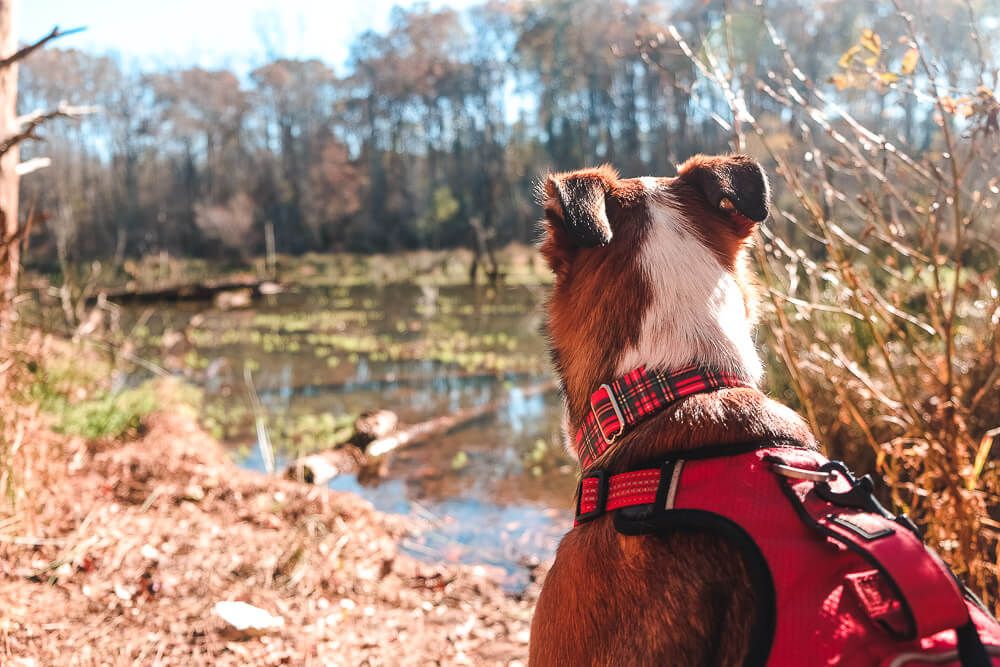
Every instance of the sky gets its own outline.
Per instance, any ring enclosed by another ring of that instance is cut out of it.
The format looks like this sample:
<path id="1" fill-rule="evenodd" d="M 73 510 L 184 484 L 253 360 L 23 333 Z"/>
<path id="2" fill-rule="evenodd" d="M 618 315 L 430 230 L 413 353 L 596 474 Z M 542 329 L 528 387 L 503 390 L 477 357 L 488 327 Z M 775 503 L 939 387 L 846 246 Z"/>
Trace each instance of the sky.
<path id="1" fill-rule="evenodd" d="M 99 0 L 20 0 L 17 17 L 20 42 L 33 42 L 57 25 L 65 29 L 86 25 L 86 32 L 59 39 L 54 44 L 64 48 L 73 47 L 97 53 L 118 53 L 124 61 L 147 67 L 162 67 L 196 65 L 207 67 L 228 67 L 239 70 L 258 64 L 271 54 L 293 57 L 318 57 L 342 72 L 354 36 L 370 28 L 386 29 L 393 5 L 411 6 L 413 0 Z M 459 9 L 475 4 L 475 0 L 440 0 L 428 3 L 433 7 L 448 5 Z"/>

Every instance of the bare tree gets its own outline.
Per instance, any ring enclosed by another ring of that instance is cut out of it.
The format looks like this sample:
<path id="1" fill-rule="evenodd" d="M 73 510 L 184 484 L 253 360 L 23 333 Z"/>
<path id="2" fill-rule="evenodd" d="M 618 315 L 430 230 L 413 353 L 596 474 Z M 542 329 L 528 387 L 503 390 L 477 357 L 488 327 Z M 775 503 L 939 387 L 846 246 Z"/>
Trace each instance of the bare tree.
<path id="1" fill-rule="evenodd" d="M 57 27 L 37 41 L 18 50 L 15 26 L 17 0 L 0 0 L 0 347 L 3 346 L 9 319 L 9 307 L 16 288 L 20 262 L 20 242 L 22 235 L 18 214 L 20 174 L 46 165 L 45 160 L 34 160 L 23 165 L 20 161 L 19 143 L 34 136 L 38 127 L 52 118 L 75 115 L 84 110 L 68 107 L 47 111 L 40 110 L 18 118 L 16 110 L 17 96 L 18 62 L 50 41 L 79 30 L 62 31 Z"/>
<path id="2" fill-rule="evenodd" d="M 17 143 L 10 140 L 22 132 L 16 116 L 17 76 L 17 42 L 14 24 L 16 0 L 0 0 L 0 59 L 0 115 L 0 135 L 3 139 L 3 151 L 0 155 L 0 313 L 0 330 L 5 329 L 6 311 L 16 285 L 19 257 L 18 189 L 19 177 L 17 171 L 19 152 Z"/>

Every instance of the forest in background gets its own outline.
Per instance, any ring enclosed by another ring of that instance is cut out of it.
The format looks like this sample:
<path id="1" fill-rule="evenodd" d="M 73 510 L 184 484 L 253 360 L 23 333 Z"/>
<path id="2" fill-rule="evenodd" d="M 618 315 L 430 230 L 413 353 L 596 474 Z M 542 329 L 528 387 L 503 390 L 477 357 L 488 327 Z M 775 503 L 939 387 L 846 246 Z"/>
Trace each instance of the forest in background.
<path id="1" fill-rule="evenodd" d="M 650 1 L 490 0 L 467 11 L 395 8 L 388 31 L 363 33 L 352 43 L 347 65 L 276 57 L 248 71 L 138 68 L 113 56 L 59 48 L 44 49 L 22 64 L 18 112 L 56 108 L 62 103 L 100 107 L 82 119 L 52 122 L 40 133 L 46 141 L 24 146 L 24 160 L 44 154 L 53 164 L 22 181 L 22 226 L 32 226 L 24 262 L 44 269 L 94 259 L 114 261 L 156 253 L 240 261 L 264 254 L 270 236 L 278 253 L 317 251 L 391 252 L 404 249 L 473 246 L 480 238 L 496 244 L 533 241 L 538 213 L 531 193 L 543 172 L 611 162 L 625 175 L 672 175 L 676 165 L 695 152 L 720 152 L 734 148 L 729 99 L 702 74 L 669 34 L 670 25 L 689 37 L 696 54 L 712 49 L 740 66 L 727 77 L 764 82 L 784 61 L 761 19 L 764 15 L 800 56 L 796 66 L 867 127 L 918 154 L 940 146 L 934 100 L 913 94 L 913 87 L 885 78 L 882 86 L 855 86 L 842 60 L 866 29 L 885 35 L 900 34 L 900 19 L 888 3 L 776 0 L 762 10 L 747 3 L 689 0 L 667 3 Z M 930 3 L 921 10 L 931 26 L 950 88 L 974 90 L 982 50 L 993 46 L 968 38 L 972 4 Z M 741 95 L 773 141 L 791 148 L 805 109 L 791 110 L 759 85 L 746 85 Z M 907 49 L 887 42 L 884 54 L 900 62 Z M 997 20 L 986 2 L 975 21 Z M 978 32 L 991 40 L 998 33 L 987 25 Z M 793 159 L 809 160 L 803 149 Z"/>
<path id="2" fill-rule="evenodd" d="M 49 156 L 51 166 L 25 175 L 21 185 L 21 226 L 5 237 L 34 269 L 61 268 L 63 304 L 69 303 L 69 268 L 128 273 L 132 257 L 200 257 L 203 265 L 243 264 L 259 254 L 341 251 L 390 254 L 362 258 L 410 270 L 417 254 L 398 251 L 533 240 L 538 213 L 532 190 L 543 172 L 610 161 L 626 175 L 672 174 L 676 163 L 695 152 L 748 151 L 764 163 L 777 197 L 751 251 L 761 295 L 760 349 L 767 356 L 769 393 L 804 414 L 830 455 L 858 470 L 880 473 L 885 503 L 910 515 L 953 568 L 996 608 L 1000 608 L 1000 475 L 994 443 L 1000 434 L 1000 107 L 996 58 L 1000 8 L 995 0 L 774 2 L 510 2 L 483 3 L 465 12 L 396 9 L 388 32 L 361 34 L 345 67 L 277 58 L 247 72 L 131 68 L 110 58 L 57 49 L 38 51 L 22 64 L 20 108 L 26 113 L 67 103 L 101 107 L 79 120 L 56 119 L 37 132 L 48 141 L 23 144 L 25 165 Z M 79 318 L 63 305 L 76 339 L 92 339 L 104 319 L 113 333 L 117 307 L 101 287 L 81 291 Z M 14 305 L 52 298 L 45 286 L 20 296 Z M 124 334 L 101 340 L 110 350 L 127 349 Z M 0 360 L 0 381 L 5 370 L 33 367 Z M 333 269 L 323 273 L 337 283 L 345 277 Z M 32 497 L 26 486 L 11 497 Z"/>

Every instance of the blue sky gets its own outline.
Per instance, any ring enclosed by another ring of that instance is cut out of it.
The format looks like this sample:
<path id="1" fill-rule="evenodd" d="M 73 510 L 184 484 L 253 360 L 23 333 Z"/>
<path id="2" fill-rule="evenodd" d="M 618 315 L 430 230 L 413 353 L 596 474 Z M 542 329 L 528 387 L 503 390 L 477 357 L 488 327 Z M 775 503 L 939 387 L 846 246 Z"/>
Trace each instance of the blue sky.
<path id="1" fill-rule="evenodd" d="M 34 41 L 49 31 L 54 24 L 64 28 L 87 26 L 86 32 L 61 39 L 56 44 L 100 53 L 117 52 L 125 61 L 147 66 L 201 65 L 207 67 L 231 67 L 238 70 L 262 61 L 268 50 L 261 36 L 262 24 L 274 51 L 290 57 L 318 57 L 331 64 L 341 73 L 353 36 L 369 28 L 385 29 L 393 4 L 412 5 L 413 0 L 367 0 L 345 2 L 329 0 L 20 0 L 17 31 L 22 42 Z M 475 0 L 431 1 L 431 7 L 448 5 L 460 8 L 475 4 Z"/>

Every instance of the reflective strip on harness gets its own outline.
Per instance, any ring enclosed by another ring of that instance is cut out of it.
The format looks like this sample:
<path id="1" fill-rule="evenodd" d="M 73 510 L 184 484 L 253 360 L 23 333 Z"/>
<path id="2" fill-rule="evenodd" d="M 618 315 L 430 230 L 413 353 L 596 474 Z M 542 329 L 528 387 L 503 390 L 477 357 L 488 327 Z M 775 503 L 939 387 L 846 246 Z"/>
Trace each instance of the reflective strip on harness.
<path id="1" fill-rule="evenodd" d="M 643 504 L 649 504 L 654 502 L 660 479 L 660 468 L 635 471 L 612 476 L 608 482 L 609 486 L 606 504 L 603 511 L 610 511 L 624 507 Z M 597 509 L 597 503 L 600 482 L 596 477 L 583 478 L 581 489 L 580 509 L 581 513 L 589 513 Z"/>

